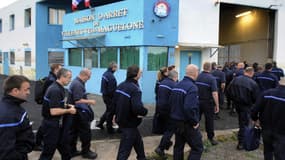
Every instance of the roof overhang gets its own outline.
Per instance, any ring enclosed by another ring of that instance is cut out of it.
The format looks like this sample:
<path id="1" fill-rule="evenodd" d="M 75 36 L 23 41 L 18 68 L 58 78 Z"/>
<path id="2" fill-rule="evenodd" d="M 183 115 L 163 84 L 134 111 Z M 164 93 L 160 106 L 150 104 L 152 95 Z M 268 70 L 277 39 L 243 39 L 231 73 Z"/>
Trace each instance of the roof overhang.
<path id="1" fill-rule="evenodd" d="M 176 45 L 183 48 L 185 47 L 186 48 L 195 48 L 199 49 L 214 48 L 224 48 L 224 46 L 216 44 L 204 43 L 186 43 L 180 42 Z"/>
<path id="2" fill-rule="evenodd" d="M 62 41 L 69 42 L 71 44 L 76 46 L 77 47 L 83 47 L 81 48 L 88 47 L 101 46 L 105 46 L 105 41 L 104 43 L 105 38 L 105 34 L 96 34 L 96 35 L 80 37 L 71 37 L 63 38 Z"/>

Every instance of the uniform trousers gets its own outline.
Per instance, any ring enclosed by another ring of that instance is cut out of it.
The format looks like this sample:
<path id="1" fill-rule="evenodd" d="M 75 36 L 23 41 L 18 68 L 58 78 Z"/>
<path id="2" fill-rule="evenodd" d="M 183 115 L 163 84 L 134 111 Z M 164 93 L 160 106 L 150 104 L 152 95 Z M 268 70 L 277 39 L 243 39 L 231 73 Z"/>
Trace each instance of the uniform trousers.
<path id="1" fill-rule="evenodd" d="M 146 160 L 146 158 L 144 150 L 144 146 L 142 138 L 137 128 L 121 128 L 122 134 L 121 132 L 121 137 L 118 154 L 117 156 L 117 160 L 127 160 L 131 152 L 133 146 L 138 158 L 136 159 L 141 160 Z"/>
<path id="2" fill-rule="evenodd" d="M 175 140 L 174 151 L 173 157 L 174 156 L 173 160 L 183 160 L 184 158 L 184 151 L 185 143 L 187 143 L 191 148 L 190 154 L 189 155 L 188 160 L 200 160 L 203 150 L 202 136 L 200 132 L 199 128 L 195 129 L 189 124 L 179 121 L 176 122 Z"/>
<path id="3" fill-rule="evenodd" d="M 285 160 L 285 151 L 284 153 L 285 145 L 285 135 L 283 135 L 276 133 L 272 132 L 272 130 L 262 130 L 262 134 L 264 147 L 264 160 L 273 160 L 273 156 L 274 158 L 274 160 Z"/>
<path id="4" fill-rule="evenodd" d="M 64 160 L 70 160 L 71 158 L 70 150 L 69 145 L 69 139 L 68 132 L 69 130 L 68 125 L 63 125 L 57 120 L 52 120 L 44 119 L 42 122 L 43 139 L 44 144 L 43 146 L 43 150 L 41 154 L 39 159 L 42 160 L 51 160 L 57 148 L 61 155 L 61 159 Z"/>

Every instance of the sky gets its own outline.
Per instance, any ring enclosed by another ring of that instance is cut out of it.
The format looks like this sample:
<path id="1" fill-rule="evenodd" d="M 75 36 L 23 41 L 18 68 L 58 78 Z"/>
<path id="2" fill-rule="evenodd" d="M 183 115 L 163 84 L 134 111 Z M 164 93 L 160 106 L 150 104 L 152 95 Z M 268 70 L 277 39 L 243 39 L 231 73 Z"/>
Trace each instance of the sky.
<path id="1" fill-rule="evenodd" d="M 18 0 L 1 0 L 0 4 L 0 8 L 6 7 L 8 5 Z"/>

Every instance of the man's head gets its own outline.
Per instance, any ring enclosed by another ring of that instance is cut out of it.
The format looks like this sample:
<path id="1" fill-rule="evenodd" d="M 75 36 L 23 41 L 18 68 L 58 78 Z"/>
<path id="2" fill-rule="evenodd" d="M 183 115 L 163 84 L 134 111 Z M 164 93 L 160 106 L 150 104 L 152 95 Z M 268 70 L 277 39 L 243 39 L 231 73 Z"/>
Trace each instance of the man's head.
<path id="1" fill-rule="evenodd" d="M 85 82 L 89 80 L 91 76 L 91 71 L 89 69 L 85 68 L 81 70 L 79 76 L 80 79 Z"/>
<path id="2" fill-rule="evenodd" d="M 117 70 L 117 63 L 113 61 L 111 62 L 110 63 L 108 68 L 112 70 L 112 72 L 116 72 Z"/>
<path id="3" fill-rule="evenodd" d="M 56 76 L 57 74 L 57 72 L 62 68 L 61 64 L 52 64 L 50 67 L 51 72 L 55 74 Z"/>
<path id="4" fill-rule="evenodd" d="M 266 63 L 265 66 L 265 70 L 267 71 L 271 71 L 272 69 L 272 63 Z"/>
<path id="5" fill-rule="evenodd" d="M 251 77 L 253 77 L 254 73 L 254 71 L 253 67 L 247 67 L 244 71 L 244 75 Z"/>
<path id="6" fill-rule="evenodd" d="M 169 78 L 176 82 L 178 79 L 178 72 L 175 70 L 171 70 L 170 72 L 169 70 L 168 77 Z"/>
<path id="7" fill-rule="evenodd" d="M 27 99 L 30 94 L 30 83 L 29 79 L 24 76 L 18 75 L 12 75 L 14 76 L 9 76 L 9 77 L 5 79 L 3 86 L 4 94 L 6 95 L 10 95 L 17 98 L 24 100 L 28 100 Z"/>
<path id="8" fill-rule="evenodd" d="M 205 62 L 203 65 L 203 71 L 207 72 L 211 72 L 211 63 L 209 62 Z"/>
<path id="9" fill-rule="evenodd" d="M 217 63 L 216 62 L 212 62 L 211 65 L 212 66 L 212 70 L 218 69 L 217 68 Z"/>
<path id="10" fill-rule="evenodd" d="M 133 66 L 129 66 L 127 69 L 127 79 L 133 79 L 138 80 L 141 76 L 142 73 L 139 67 L 135 65 L 131 65 Z"/>
<path id="11" fill-rule="evenodd" d="M 244 69 L 245 64 L 243 62 L 239 62 L 237 66 L 237 69 Z"/>
<path id="12" fill-rule="evenodd" d="M 72 73 L 71 71 L 64 68 L 62 68 L 58 71 L 57 76 L 57 81 L 64 86 L 68 85 L 70 82 L 72 77 Z"/>
<path id="13" fill-rule="evenodd" d="M 192 78 L 194 80 L 196 80 L 199 74 L 198 69 L 198 67 L 197 66 L 193 64 L 189 64 L 186 68 L 186 76 Z"/>

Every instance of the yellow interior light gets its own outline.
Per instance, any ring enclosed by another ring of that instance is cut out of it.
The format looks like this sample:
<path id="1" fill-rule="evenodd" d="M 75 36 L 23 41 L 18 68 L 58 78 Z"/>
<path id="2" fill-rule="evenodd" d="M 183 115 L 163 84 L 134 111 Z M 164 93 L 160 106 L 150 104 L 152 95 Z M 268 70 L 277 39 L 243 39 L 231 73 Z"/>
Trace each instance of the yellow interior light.
<path id="1" fill-rule="evenodd" d="M 253 12 L 250 11 L 247 11 L 236 15 L 235 17 L 237 18 L 249 15 Z"/>

